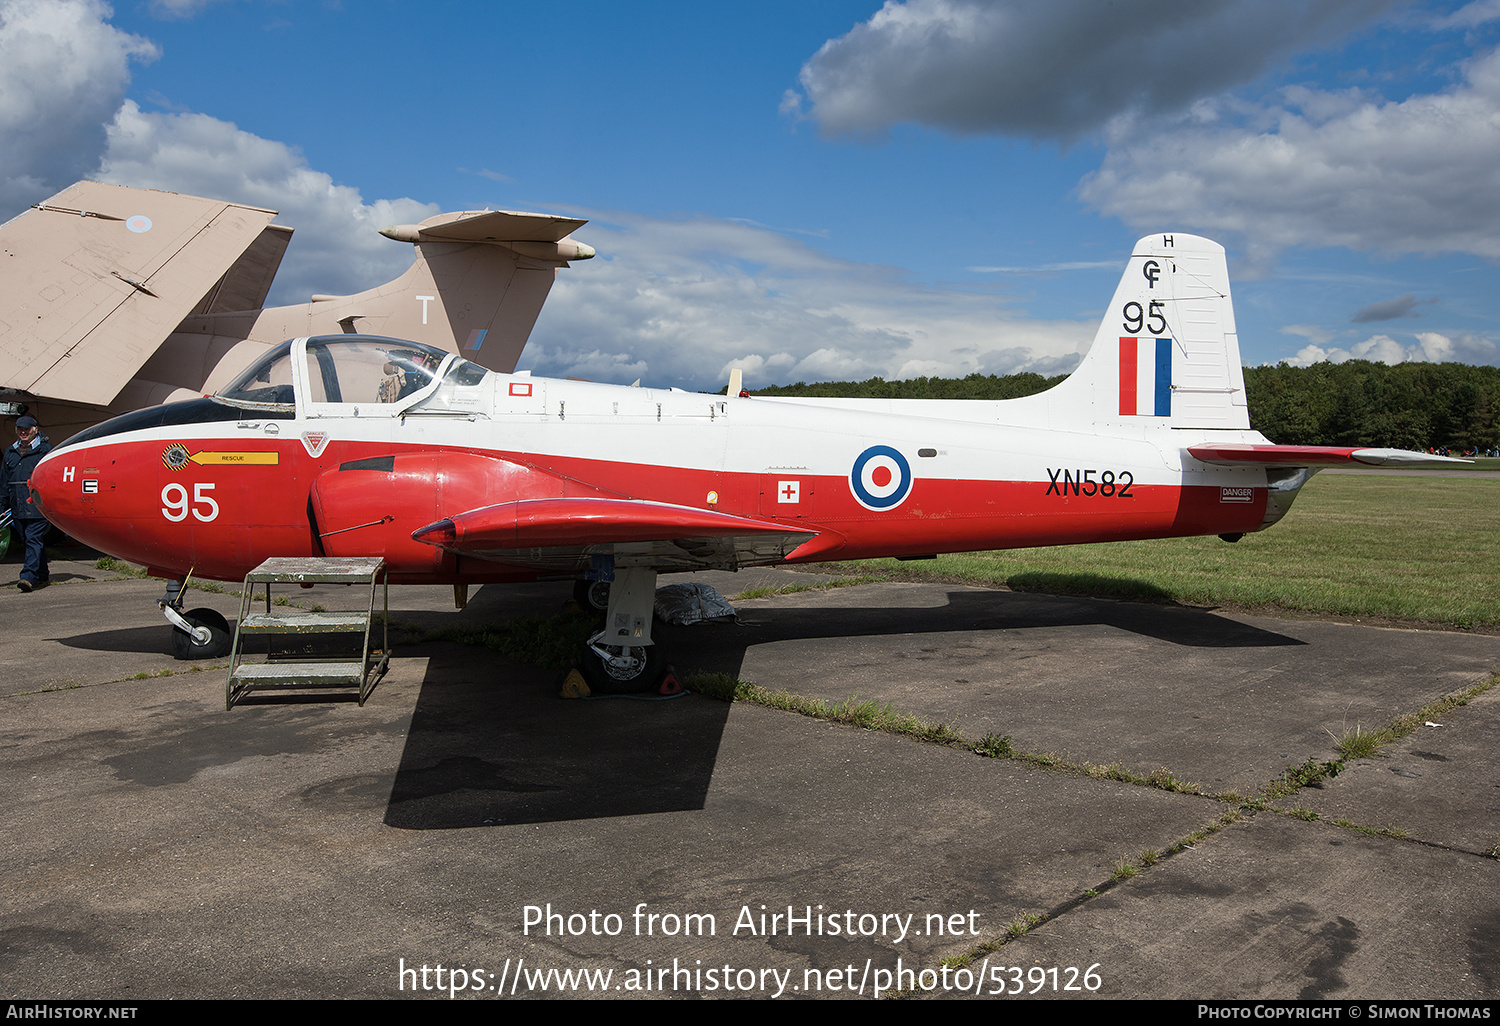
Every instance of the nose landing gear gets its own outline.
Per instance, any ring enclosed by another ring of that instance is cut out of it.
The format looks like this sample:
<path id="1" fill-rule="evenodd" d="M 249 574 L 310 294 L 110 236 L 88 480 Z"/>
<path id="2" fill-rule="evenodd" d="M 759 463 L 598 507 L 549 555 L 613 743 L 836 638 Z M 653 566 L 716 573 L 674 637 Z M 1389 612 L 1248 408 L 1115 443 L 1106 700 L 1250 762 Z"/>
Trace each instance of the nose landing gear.
<path id="1" fill-rule="evenodd" d="M 165 593 L 158 603 L 165 617 L 172 626 L 168 652 L 177 660 L 217 659 L 227 656 L 230 650 L 232 637 L 227 620 L 215 610 L 204 607 L 182 612 L 183 600 L 190 574 L 173 590 L 177 582 L 169 581 Z"/>

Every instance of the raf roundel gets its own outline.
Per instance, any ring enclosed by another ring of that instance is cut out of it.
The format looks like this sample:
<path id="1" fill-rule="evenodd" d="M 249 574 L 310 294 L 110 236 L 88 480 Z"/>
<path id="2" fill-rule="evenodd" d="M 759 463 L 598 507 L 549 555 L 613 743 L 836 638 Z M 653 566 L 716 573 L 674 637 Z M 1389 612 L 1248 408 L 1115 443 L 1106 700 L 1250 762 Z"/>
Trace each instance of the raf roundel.
<path id="1" fill-rule="evenodd" d="M 153 226 L 151 219 L 147 216 L 137 214 L 126 219 L 125 226 L 130 232 L 140 234 L 150 231 Z"/>
<path id="2" fill-rule="evenodd" d="M 905 457 L 894 448 L 884 445 L 875 445 L 864 450 L 854 461 L 849 480 L 852 493 L 858 502 L 866 508 L 877 511 L 890 510 L 900 505 L 909 493 L 912 482 L 911 469 Z"/>

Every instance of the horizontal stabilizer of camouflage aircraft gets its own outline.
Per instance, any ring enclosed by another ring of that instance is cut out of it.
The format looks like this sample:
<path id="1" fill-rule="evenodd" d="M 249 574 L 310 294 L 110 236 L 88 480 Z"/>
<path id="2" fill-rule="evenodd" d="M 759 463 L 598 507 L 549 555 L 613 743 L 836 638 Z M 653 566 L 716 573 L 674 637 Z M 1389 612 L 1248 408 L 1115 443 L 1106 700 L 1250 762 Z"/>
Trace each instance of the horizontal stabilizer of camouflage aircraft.
<path id="1" fill-rule="evenodd" d="M 490 370 L 512 371 L 560 268 L 594 256 L 594 249 L 569 237 L 585 220 L 504 210 L 442 213 L 419 224 L 387 226 L 380 234 L 413 245 L 415 260 L 409 270 L 392 282 L 349 296 L 314 295 L 305 305 L 262 308 L 294 230 L 272 223 L 276 211 L 213 199 L 85 181 L 73 185 L 0 226 L 0 400 L 17 413 L 22 405 L 58 438 L 122 412 L 214 391 L 287 337 L 313 334 L 390 333 L 453 353 Z"/>

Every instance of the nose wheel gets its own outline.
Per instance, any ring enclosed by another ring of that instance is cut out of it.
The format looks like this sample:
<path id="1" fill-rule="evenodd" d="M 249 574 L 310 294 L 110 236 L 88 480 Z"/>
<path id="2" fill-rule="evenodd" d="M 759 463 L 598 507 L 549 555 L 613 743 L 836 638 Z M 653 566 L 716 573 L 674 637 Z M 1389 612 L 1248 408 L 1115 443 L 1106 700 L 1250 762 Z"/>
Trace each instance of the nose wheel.
<path id="1" fill-rule="evenodd" d="M 221 658 L 229 654 L 232 643 L 232 637 L 227 620 L 215 610 L 204 607 L 182 612 L 183 598 L 191 577 L 191 572 L 181 583 L 169 581 L 164 595 L 158 600 L 158 604 L 172 628 L 169 643 L 169 653 L 177 660 L 192 660 Z"/>
<path id="2" fill-rule="evenodd" d="M 227 620 L 215 610 L 208 608 L 197 608 L 182 614 L 182 618 L 189 626 L 190 630 L 184 630 L 174 625 L 170 639 L 170 653 L 175 659 L 182 660 L 215 659 L 227 656 L 230 649 L 232 637 Z"/>

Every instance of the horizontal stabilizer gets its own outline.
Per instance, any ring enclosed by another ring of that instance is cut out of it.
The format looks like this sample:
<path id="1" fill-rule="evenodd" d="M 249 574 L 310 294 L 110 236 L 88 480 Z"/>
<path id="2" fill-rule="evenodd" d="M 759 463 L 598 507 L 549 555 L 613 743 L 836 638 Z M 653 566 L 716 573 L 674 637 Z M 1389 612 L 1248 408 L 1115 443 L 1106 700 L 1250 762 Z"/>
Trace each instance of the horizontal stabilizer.
<path id="1" fill-rule="evenodd" d="M 1472 463 L 1472 461 L 1405 450 L 1384 448 L 1282 445 L 1221 444 L 1192 446 L 1186 451 L 1200 462 L 1226 466 L 1250 465 L 1292 467 L 1362 466 L 1408 468 Z"/>
<path id="2" fill-rule="evenodd" d="M 502 211 L 467 211 L 436 215 L 416 225 L 390 225 L 380 230 L 380 234 L 390 239 L 417 244 L 445 244 L 498 246 L 509 250 L 518 256 L 548 263 L 566 265 L 568 261 L 589 259 L 597 254 L 593 247 L 569 238 L 570 233 L 588 222 L 584 220 L 543 214 Z"/>
<path id="3" fill-rule="evenodd" d="M 586 220 L 536 213 L 505 211 L 466 211 L 436 215 L 416 225 L 421 240 L 464 242 L 504 242 L 519 241 L 558 242 L 585 224 Z"/>

